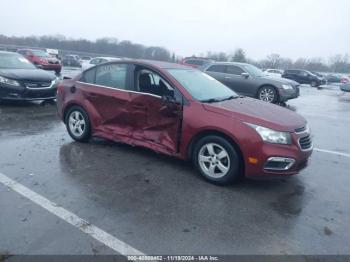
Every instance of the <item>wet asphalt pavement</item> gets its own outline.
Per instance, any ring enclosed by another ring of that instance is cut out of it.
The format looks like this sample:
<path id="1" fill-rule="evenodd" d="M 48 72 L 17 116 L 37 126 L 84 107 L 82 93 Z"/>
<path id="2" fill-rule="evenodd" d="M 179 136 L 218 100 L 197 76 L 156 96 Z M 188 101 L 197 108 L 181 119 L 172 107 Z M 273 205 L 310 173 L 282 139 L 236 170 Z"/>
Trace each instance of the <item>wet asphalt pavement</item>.
<path id="1" fill-rule="evenodd" d="M 345 154 L 350 154 L 350 93 L 345 94 L 336 87 L 319 90 L 302 86 L 301 97 L 289 102 L 288 106 L 302 115 L 307 119 L 314 135 L 315 149 L 335 151 L 345 155 L 314 151 L 309 167 L 294 177 L 259 181 L 245 180 L 236 185 L 221 187 L 204 182 L 189 164 L 147 150 L 96 139 L 88 144 L 74 143 L 57 117 L 55 105 L 34 103 L 0 104 L 0 172 L 73 213 L 122 241 L 147 254 L 350 254 L 350 157 Z M 112 250 L 24 197 L 0 184 L 0 252 L 16 254 L 116 254 Z"/>

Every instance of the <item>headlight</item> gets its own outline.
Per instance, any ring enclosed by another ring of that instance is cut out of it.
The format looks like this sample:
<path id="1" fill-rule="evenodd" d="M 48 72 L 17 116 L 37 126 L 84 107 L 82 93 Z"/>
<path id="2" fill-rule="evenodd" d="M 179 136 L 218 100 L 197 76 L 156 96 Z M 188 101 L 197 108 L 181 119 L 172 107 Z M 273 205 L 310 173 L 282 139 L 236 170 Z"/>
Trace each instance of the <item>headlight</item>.
<path id="1" fill-rule="evenodd" d="M 282 85 L 282 88 L 286 90 L 291 90 L 294 88 L 290 85 Z"/>
<path id="2" fill-rule="evenodd" d="M 248 123 L 249 126 L 256 130 L 257 133 L 259 134 L 263 141 L 270 143 L 279 144 L 291 144 L 291 136 L 289 132 L 283 132 L 277 131 L 264 127 Z"/>
<path id="3" fill-rule="evenodd" d="M 19 82 L 15 80 L 9 79 L 5 77 L 0 76 L 0 83 L 1 83 L 14 86 L 20 86 L 20 83 Z"/>

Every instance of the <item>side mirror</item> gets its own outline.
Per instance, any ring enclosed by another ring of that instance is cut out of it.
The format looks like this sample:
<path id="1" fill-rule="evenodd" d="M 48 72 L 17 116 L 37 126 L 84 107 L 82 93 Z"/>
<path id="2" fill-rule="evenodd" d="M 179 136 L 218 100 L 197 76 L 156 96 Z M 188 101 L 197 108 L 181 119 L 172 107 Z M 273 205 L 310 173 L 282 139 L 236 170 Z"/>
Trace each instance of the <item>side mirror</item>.
<path id="1" fill-rule="evenodd" d="M 249 74 L 245 72 L 244 72 L 240 74 L 242 75 L 241 76 L 247 79 L 249 76 Z"/>
<path id="2" fill-rule="evenodd" d="M 174 97 L 169 95 L 163 95 L 161 98 L 164 103 L 167 104 L 171 104 L 176 103 L 176 101 Z"/>

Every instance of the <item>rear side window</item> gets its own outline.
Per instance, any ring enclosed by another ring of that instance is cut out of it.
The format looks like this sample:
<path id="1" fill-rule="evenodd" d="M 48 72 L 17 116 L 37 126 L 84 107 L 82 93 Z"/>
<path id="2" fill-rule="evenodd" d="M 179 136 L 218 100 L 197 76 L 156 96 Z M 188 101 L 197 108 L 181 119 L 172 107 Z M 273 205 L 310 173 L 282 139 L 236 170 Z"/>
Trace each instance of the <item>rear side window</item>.
<path id="1" fill-rule="evenodd" d="M 242 75 L 240 74 L 244 73 L 244 70 L 243 70 L 239 67 L 231 65 L 228 65 L 226 71 L 227 74 Z"/>
<path id="2" fill-rule="evenodd" d="M 93 84 L 95 83 L 95 73 L 96 71 L 94 67 L 93 69 L 91 69 L 87 71 L 85 71 L 83 76 L 81 80 L 83 82 Z"/>
<path id="3" fill-rule="evenodd" d="M 98 85 L 106 86 L 108 87 L 122 89 L 126 89 L 126 87 L 127 65 L 123 64 L 110 64 L 106 65 L 102 65 L 96 68 L 96 78 L 95 83 Z"/>
<path id="4" fill-rule="evenodd" d="M 96 65 L 100 63 L 100 59 L 98 58 L 94 59 L 93 58 L 90 62 L 90 64 L 92 64 Z"/>
<path id="5" fill-rule="evenodd" d="M 212 72 L 225 73 L 225 66 L 223 65 L 213 65 L 209 67 L 206 71 Z"/>

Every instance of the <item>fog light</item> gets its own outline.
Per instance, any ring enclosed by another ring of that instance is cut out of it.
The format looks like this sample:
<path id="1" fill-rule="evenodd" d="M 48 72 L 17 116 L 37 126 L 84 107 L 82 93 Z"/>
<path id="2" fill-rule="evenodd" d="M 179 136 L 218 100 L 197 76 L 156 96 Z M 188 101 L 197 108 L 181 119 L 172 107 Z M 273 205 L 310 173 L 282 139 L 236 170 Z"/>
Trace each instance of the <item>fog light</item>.
<path id="1" fill-rule="evenodd" d="M 270 157 L 266 162 L 264 168 L 266 170 L 280 171 L 284 171 L 288 170 L 294 165 L 295 161 L 295 160 L 291 158 L 277 157 Z"/>

